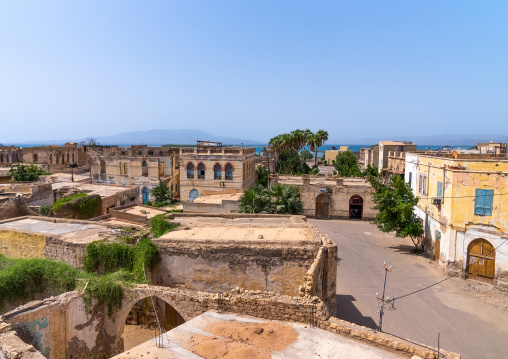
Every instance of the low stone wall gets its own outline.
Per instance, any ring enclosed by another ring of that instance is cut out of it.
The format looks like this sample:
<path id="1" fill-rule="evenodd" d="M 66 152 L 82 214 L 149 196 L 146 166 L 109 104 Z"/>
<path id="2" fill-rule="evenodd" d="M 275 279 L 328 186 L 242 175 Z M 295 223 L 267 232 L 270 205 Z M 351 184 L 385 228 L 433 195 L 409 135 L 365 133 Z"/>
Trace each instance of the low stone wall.
<path id="1" fill-rule="evenodd" d="M 186 212 L 215 213 L 233 213 L 237 212 L 238 208 L 238 201 L 227 200 L 223 200 L 222 203 L 208 203 L 186 202 L 183 203 L 183 211 Z"/>
<path id="2" fill-rule="evenodd" d="M 438 359 L 437 349 L 343 321 L 337 318 L 330 317 L 325 305 L 317 298 L 300 298 L 259 291 L 247 291 L 239 289 L 224 293 L 207 293 L 173 288 L 139 285 L 126 292 L 122 306 L 111 318 L 107 316 L 105 308 L 96 304 L 89 314 L 85 313 L 84 303 L 78 292 L 70 292 L 38 302 L 30 303 L 11 312 L 0 318 L 0 329 L 4 323 L 10 323 L 19 336 L 30 335 L 29 343 L 39 350 L 48 358 L 103 358 L 110 357 L 123 351 L 122 335 L 129 312 L 139 300 L 153 295 L 170 305 L 187 321 L 209 310 L 239 314 L 245 314 L 265 319 L 306 323 L 354 340 L 358 340 L 377 347 L 409 358 L 414 355 L 428 359 Z M 441 349 L 448 359 L 459 359 L 459 355 Z"/>

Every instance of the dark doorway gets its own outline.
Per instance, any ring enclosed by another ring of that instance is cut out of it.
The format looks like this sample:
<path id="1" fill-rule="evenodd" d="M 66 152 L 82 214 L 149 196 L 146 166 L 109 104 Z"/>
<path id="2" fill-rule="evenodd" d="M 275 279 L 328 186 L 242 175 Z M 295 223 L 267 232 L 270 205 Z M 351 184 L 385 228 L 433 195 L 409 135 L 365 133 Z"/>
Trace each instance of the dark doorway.
<path id="1" fill-rule="evenodd" d="M 315 217 L 318 218 L 322 218 L 327 219 L 329 218 L 329 214 L 330 200 L 328 193 L 322 193 L 317 196 L 316 201 Z"/>
<path id="2" fill-rule="evenodd" d="M 363 198 L 358 195 L 354 195 L 350 198 L 349 203 L 349 214 L 350 214 L 349 218 L 352 219 L 357 219 L 361 220 L 363 217 Z"/>

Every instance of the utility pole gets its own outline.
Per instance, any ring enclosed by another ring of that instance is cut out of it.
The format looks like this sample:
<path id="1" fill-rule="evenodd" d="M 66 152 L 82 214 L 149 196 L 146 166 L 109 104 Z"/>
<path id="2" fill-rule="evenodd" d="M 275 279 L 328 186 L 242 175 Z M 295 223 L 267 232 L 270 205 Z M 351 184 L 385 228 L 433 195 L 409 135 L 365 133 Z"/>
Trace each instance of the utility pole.
<path id="1" fill-rule="evenodd" d="M 383 268 L 385 269 L 384 280 L 382 297 L 380 298 L 376 292 L 376 297 L 378 300 L 378 307 L 380 307 L 379 314 L 380 312 L 378 328 L 377 329 L 378 331 L 382 331 L 382 319 L 383 315 L 384 303 L 389 303 L 390 301 L 388 296 L 385 300 L 385 291 L 386 287 L 387 273 L 391 272 L 392 266 L 388 267 L 386 266 L 387 262 L 384 262 Z"/>

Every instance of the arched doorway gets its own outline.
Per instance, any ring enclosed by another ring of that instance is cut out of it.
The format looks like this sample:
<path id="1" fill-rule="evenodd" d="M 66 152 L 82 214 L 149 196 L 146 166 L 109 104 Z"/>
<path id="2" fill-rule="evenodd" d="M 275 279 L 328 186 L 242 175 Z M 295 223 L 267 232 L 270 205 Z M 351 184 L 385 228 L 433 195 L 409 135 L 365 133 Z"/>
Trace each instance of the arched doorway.
<path id="1" fill-rule="evenodd" d="M 149 196 L 150 192 L 147 187 L 143 187 L 142 192 L 141 190 L 142 196 L 143 204 L 146 204 L 149 200 Z"/>
<path id="2" fill-rule="evenodd" d="M 350 198 L 349 203 L 349 218 L 352 219 L 360 219 L 360 221 L 363 217 L 363 198 L 358 195 L 354 195 Z"/>
<path id="3" fill-rule="evenodd" d="M 330 200 L 328 193 L 321 193 L 317 196 L 316 201 L 315 218 L 323 218 L 327 219 L 329 218 L 329 214 Z"/>
<path id="4" fill-rule="evenodd" d="M 197 191 L 199 190 L 193 189 L 189 192 L 189 201 L 193 201 L 200 196 L 199 192 Z"/>
<path id="5" fill-rule="evenodd" d="M 483 238 L 479 238 L 471 242 L 468 247 L 467 270 L 468 278 L 489 282 L 493 281 L 495 273 L 495 250 L 492 244 Z"/>
<path id="6" fill-rule="evenodd" d="M 186 322 L 183 318 L 170 304 L 159 298 L 154 296 L 145 298 L 140 300 L 134 304 L 127 316 L 121 337 L 123 344 L 123 351 L 128 350 L 147 341 L 152 339 L 160 334 L 160 328 L 164 332 L 172 329 Z"/>

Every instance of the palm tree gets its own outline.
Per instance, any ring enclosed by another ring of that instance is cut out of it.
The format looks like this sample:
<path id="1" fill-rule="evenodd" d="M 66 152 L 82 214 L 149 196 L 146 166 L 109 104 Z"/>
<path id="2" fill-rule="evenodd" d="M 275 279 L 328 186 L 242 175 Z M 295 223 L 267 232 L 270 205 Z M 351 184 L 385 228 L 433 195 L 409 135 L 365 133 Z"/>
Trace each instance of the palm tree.
<path id="1" fill-rule="evenodd" d="M 238 212 L 241 213 L 271 213 L 271 208 L 270 195 L 267 189 L 259 184 L 257 184 L 245 190 L 243 194 L 239 199 Z"/>
<path id="2" fill-rule="evenodd" d="M 328 132 L 323 130 L 318 130 L 315 134 L 315 139 L 317 148 L 316 149 L 316 159 L 317 157 L 317 152 L 320 147 L 328 140 Z"/>
<path id="3" fill-rule="evenodd" d="M 297 186 L 291 185 L 285 185 L 277 184 L 270 188 L 270 193 L 272 205 L 272 213 L 279 214 L 302 214 L 304 210 L 300 192 Z"/>
<path id="4" fill-rule="evenodd" d="M 307 139 L 307 144 L 310 148 L 310 152 L 311 151 L 315 153 L 315 166 L 317 163 L 317 153 L 318 149 L 317 142 L 317 138 L 316 134 L 311 134 Z"/>

